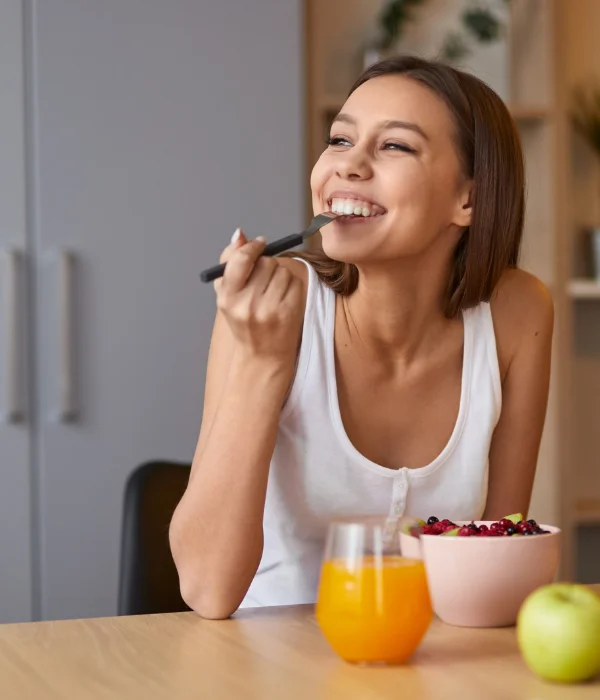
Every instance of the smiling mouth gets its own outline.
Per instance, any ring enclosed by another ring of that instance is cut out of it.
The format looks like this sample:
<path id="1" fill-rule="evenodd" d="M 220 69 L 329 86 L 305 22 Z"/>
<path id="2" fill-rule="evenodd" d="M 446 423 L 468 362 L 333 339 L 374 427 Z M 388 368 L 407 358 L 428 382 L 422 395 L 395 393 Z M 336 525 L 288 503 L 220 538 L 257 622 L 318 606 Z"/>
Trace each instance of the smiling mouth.
<path id="1" fill-rule="evenodd" d="M 387 212 L 383 207 L 359 199 L 339 198 L 333 198 L 328 201 L 329 210 L 339 215 L 336 221 L 353 221 L 364 220 L 378 217 L 383 215 Z"/>

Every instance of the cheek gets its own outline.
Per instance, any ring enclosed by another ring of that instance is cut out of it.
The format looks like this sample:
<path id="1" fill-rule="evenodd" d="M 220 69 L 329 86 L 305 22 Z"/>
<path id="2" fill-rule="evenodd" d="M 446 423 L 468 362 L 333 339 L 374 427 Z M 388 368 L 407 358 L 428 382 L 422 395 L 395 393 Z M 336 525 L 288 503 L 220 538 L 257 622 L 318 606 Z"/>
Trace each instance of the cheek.
<path id="1" fill-rule="evenodd" d="M 324 156 L 321 156 L 314 166 L 311 173 L 310 180 L 310 185 L 313 196 L 314 197 L 319 195 L 330 176 L 330 171 L 332 169 L 328 166 Z"/>

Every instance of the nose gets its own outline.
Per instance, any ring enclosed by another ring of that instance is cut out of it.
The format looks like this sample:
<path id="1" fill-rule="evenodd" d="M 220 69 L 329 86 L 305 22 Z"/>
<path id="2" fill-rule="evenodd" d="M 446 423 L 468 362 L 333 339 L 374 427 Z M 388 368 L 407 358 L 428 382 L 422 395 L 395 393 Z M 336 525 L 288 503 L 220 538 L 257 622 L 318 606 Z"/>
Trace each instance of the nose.
<path id="1" fill-rule="evenodd" d="M 372 168 L 367 154 L 360 148 L 355 146 L 340 154 L 336 164 L 336 173 L 341 179 L 354 180 L 362 180 L 369 179 L 372 175 Z"/>

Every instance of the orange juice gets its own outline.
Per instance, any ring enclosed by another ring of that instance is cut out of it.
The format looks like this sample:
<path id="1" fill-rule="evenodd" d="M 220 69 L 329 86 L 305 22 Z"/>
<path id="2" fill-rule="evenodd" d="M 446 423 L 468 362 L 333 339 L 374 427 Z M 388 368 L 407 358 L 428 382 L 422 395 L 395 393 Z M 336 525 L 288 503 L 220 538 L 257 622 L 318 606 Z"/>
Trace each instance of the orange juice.
<path id="1" fill-rule="evenodd" d="M 317 607 L 317 619 L 323 633 L 336 653 L 348 662 L 383 663 L 400 663 L 406 661 L 416 650 L 431 622 L 433 615 L 424 566 L 421 561 L 395 556 L 384 556 L 379 561 L 366 557 L 346 560 L 339 558 L 323 563 Z"/>

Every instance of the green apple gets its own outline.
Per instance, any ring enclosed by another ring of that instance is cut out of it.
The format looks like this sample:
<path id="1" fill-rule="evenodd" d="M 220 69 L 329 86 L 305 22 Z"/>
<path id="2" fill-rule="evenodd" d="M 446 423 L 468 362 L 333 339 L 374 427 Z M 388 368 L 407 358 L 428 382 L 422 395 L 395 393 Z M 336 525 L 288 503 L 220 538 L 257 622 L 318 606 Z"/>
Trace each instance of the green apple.
<path id="1" fill-rule="evenodd" d="M 539 588 L 529 595 L 520 608 L 517 623 L 517 636 L 519 648 L 528 667 L 543 679 L 558 682 L 569 683 L 582 682 L 590 679 L 600 672 L 600 596 L 586 586 L 572 583 L 553 583 Z"/>

